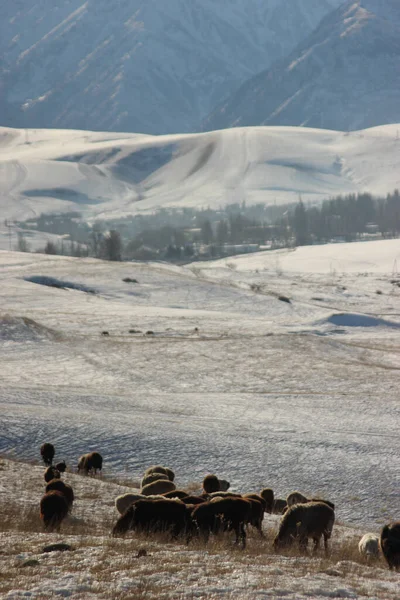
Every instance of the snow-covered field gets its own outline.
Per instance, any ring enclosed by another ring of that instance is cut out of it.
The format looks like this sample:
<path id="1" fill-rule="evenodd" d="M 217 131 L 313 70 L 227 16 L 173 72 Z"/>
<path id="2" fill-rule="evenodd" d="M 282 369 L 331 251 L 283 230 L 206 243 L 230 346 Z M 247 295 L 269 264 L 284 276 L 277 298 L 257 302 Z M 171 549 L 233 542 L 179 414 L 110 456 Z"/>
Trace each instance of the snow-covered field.
<path id="1" fill-rule="evenodd" d="M 46 212 L 63 212 L 78 210 L 87 219 L 112 218 L 169 207 L 215 208 L 237 202 L 277 204 L 297 202 L 300 195 L 304 201 L 317 201 L 331 196 L 364 191 L 384 195 L 400 186 L 400 156 L 399 125 L 393 124 L 355 132 L 346 132 L 290 127 L 249 127 L 195 134 L 158 136 L 66 130 L 0 128 L 0 208 L 3 218 L 22 220 Z"/>
<path id="2" fill-rule="evenodd" d="M 400 276 L 397 272 L 399 240 L 344 245 L 316 246 L 178 267 L 161 263 L 115 263 L 46 255 L 0 252 L 0 454 L 37 460 L 39 445 L 46 440 L 54 442 L 58 456 L 74 467 L 79 455 L 94 448 L 105 458 L 105 476 L 136 480 L 149 464 L 162 463 L 174 468 L 180 486 L 198 482 L 210 471 L 230 480 L 233 491 L 252 491 L 271 486 L 279 498 L 296 489 L 310 495 L 322 495 L 336 502 L 338 521 L 351 528 L 352 535 L 378 530 L 383 523 L 399 519 L 400 459 L 398 382 L 400 365 Z M 179 546 L 158 549 L 151 547 L 162 563 L 170 556 L 181 556 L 186 568 L 175 565 L 173 584 L 164 597 L 250 598 L 259 597 L 316 598 L 334 597 L 395 599 L 399 579 L 387 571 L 337 559 L 335 577 L 310 559 L 275 557 L 268 549 L 254 563 L 253 549 L 243 556 L 226 558 L 225 549 L 205 554 L 204 549 L 186 551 Z M 79 570 L 59 589 L 80 583 L 86 587 L 72 597 L 95 598 L 94 578 L 83 581 L 84 549 Z M 99 536 L 89 550 L 95 565 L 102 563 L 105 541 Z M 56 559 L 47 558 L 51 580 L 57 572 Z M 207 595 L 196 594 L 193 581 L 207 587 Z M 32 532 L 32 547 L 41 547 L 43 538 Z M 132 574 L 125 571 L 129 593 L 133 596 Z M 215 574 L 222 557 L 227 560 L 223 574 Z M 11 478 L 5 476 L 0 482 L 4 494 Z M 106 506 L 110 509 L 114 489 L 108 491 Z M 152 582 L 166 579 L 155 569 Z M 39 585 L 36 570 L 28 586 Z M 109 597 L 99 583 L 98 597 Z M 32 590 L 32 597 L 48 597 Z M 138 283 L 122 282 L 127 276 Z"/>

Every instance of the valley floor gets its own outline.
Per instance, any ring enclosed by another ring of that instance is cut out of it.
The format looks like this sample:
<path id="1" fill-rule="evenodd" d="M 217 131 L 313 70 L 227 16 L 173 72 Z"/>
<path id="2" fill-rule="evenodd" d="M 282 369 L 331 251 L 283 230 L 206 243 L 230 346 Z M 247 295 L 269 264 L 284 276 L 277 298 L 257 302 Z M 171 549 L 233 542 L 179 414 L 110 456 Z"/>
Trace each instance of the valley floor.
<path id="1" fill-rule="evenodd" d="M 56 447 L 56 457 L 74 468 L 81 453 L 96 449 L 104 454 L 107 514 L 100 517 L 104 528 L 70 526 L 64 531 L 78 546 L 73 560 L 62 554 L 65 565 L 57 571 L 60 557 L 40 556 L 40 569 L 16 570 L 19 558 L 38 553 L 45 538 L 38 528 L 28 531 L 3 524 L 2 543 L 8 565 L 0 580 L 9 594 L 14 589 L 30 589 L 35 598 L 49 597 L 59 579 L 60 595 L 68 595 L 68 586 L 85 585 L 76 597 L 120 597 L 141 597 L 131 590 L 140 583 L 146 598 L 156 597 L 153 586 L 160 581 L 167 597 L 256 597 L 302 597 L 396 598 L 391 586 L 399 580 L 382 565 L 373 570 L 352 556 L 338 554 L 328 563 L 297 557 L 278 557 L 271 554 L 269 534 L 265 543 L 254 538 L 245 553 L 227 552 L 226 547 L 186 549 L 174 544 L 165 546 L 132 539 L 120 543 L 130 551 L 127 568 L 109 533 L 114 510 L 111 478 L 137 480 L 149 464 L 162 463 L 175 469 L 180 487 L 199 481 L 210 471 L 231 481 L 232 491 L 247 492 L 271 486 L 279 498 L 296 489 L 310 496 L 322 495 L 336 502 L 338 521 L 361 532 L 378 531 L 384 523 L 399 519 L 400 460 L 398 382 L 400 363 L 400 278 L 397 273 L 398 240 L 303 248 L 180 267 L 159 263 L 116 263 L 33 254 L 0 252 L 0 454 L 20 460 L 37 460 L 40 444 L 50 440 Z M 111 596 L 105 595 L 109 577 L 99 584 L 98 577 L 115 563 L 119 564 Z M 77 514 L 82 524 L 93 523 L 93 505 L 77 503 Z M 37 507 L 43 487 L 36 467 L 35 493 L 23 505 Z M 1 494 L 9 494 L 10 476 L 6 460 L 1 471 Z M 154 566 L 133 557 L 142 543 L 149 549 Z M 9 570 L 26 582 L 10 588 Z M 89 479 L 84 484 L 100 490 L 104 483 Z M 42 565 L 48 565 L 49 589 L 41 571 Z M 84 567 L 88 545 L 94 562 Z M 47 286 L 46 276 L 66 288 Z M 170 580 L 164 575 L 173 555 Z M 20 472 L 10 477 L 19 488 Z M 276 521 L 266 521 L 266 529 L 276 527 Z M 139 283 L 122 282 L 127 276 Z"/>

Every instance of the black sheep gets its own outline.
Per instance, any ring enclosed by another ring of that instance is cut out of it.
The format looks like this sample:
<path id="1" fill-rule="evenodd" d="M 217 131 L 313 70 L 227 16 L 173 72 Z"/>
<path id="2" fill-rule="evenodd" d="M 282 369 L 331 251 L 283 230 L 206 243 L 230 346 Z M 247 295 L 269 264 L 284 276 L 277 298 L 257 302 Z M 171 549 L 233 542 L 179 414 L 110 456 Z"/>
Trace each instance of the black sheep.
<path id="1" fill-rule="evenodd" d="M 130 530 L 141 531 L 146 533 L 157 532 L 170 532 L 172 537 L 176 537 L 187 532 L 190 524 L 190 513 L 186 505 L 179 500 L 165 499 L 144 499 L 139 500 L 129 507 L 125 513 L 119 518 L 112 531 L 113 535 L 119 534 L 123 534 Z"/>
<path id="2" fill-rule="evenodd" d="M 40 502 L 40 518 L 43 520 L 44 526 L 47 531 L 59 530 L 62 520 L 68 515 L 68 503 L 66 497 L 60 491 L 54 490 L 46 493 L 42 498 Z"/>
<path id="3" fill-rule="evenodd" d="M 55 454 L 55 449 L 52 443 L 43 443 L 41 447 L 40 448 L 40 453 L 42 458 L 45 465 L 51 465 Z"/>
<path id="4" fill-rule="evenodd" d="M 400 521 L 384 526 L 381 533 L 380 540 L 380 547 L 383 555 L 390 569 L 400 570 Z"/>
<path id="5" fill-rule="evenodd" d="M 47 483 L 54 479 L 60 479 L 60 473 L 54 466 L 50 466 L 45 470 L 44 477 L 44 478 L 46 482 Z"/>
<path id="6" fill-rule="evenodd" d="M 207 542 L 210 534 L 210 533 L 217 534 L 221 531 L 234 531 L 236 535 L 235 543 L 238 544 L 241 540 L 242 547 L 245 548 L 246 542 L 246 537 L 245 524 L 250 523 L 252 509 L 250 500 L 236 497 L 229 497 L 227 498 L 219 498 L 206 503 L 200 504 L 193 509 L 192 516 L 193 521 L 199 532 Z"/>
<path id="7" fill-rule="evenodd" d="M 60 479 L 53 479 L 47 484 L 46 489 L 46 493 L 55 490 L 60 492 L 66 497 L 68 505 L 69 511 L 72 507 L 74 499 L 74 495 L 73 490 L 71 486 L 65 483 Z"/>

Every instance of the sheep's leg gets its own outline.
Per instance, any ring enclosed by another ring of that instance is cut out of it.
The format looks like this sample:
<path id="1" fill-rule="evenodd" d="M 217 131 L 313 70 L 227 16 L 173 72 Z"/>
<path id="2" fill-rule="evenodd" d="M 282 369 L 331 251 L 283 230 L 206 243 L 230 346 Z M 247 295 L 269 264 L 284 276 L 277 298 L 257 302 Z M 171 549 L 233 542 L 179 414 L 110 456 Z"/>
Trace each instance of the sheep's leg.
<path id="1" fill-rule="evenodd" d="M 313 553 L 316 553 L 318 551 L 320 543 L 320 537 L 318 536 L 319 537 L 314 537 L 313 540 L 314 544 Z"/>
<path id="2" fill-rule="evenodd" d="M 299 538 L 299 548 L 302 553 L 306 553 L 308 548 L 308 539 L 306 535 L 300 535 Z"/>
<path id="3" fill-rule="evenodd" d="M 326 533 L 324 533 L 324 545 L 325 553 L 328 557 L 329 553 L 329 550 L 328 541 L 330 537 L 330 534 Z"/>

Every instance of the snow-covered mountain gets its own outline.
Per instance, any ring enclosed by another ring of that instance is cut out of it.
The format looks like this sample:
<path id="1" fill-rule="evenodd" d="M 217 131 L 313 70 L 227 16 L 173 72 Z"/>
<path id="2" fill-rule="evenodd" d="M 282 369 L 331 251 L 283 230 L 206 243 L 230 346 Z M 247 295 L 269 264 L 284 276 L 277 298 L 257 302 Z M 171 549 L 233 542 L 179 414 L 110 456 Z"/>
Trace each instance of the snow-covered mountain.
<path id="1" fill-rule="evenodd" d="M 48 127 L 162 133 L 193 130 L 215 105 L 247 79 L 286 54 L 315 27 L 323 16 L 340 4 L 342 0 L 192 0 L 112 0 L 14 0 L 0 3 L 0 55 L 3 61 L 3 74 L 0 66 L 0 125 L 23 127 Z"/>
<path id="2" fill-rule="evenodd" d="M 350 0 L 325 17 L 315 31 L 286 58 L 244 83 L 239 89 L 216 108 L 203 124 L 204 130 L 238 126 L 259 125 L 302 125 L 332 129 L 353 130 L 388 123 L 398 122 L 400 118 L 400 2 L 396 0 Z"/>
<path id="3" fill-rule="evenodd" d="M 388 125 L 352 133 L 292 127 L 265 127 L 237 128 L 200 134 L 181 134 L 158 136 L 65 130 L 26 130 L 0 128 L 0 212 L 3 219 L 23 219 L 45 212 L 64 212 L 76 210 L 89 220 L 98 217 L 106 219 L 171 207 L 217 208 L 235 202 L 282 204 L 297 201 L 300 194 L 304 201 L 317 201 L 334 195 L 367 191 L 376 194 L 387 194 L 400 186 L 400 125 Z"/>

